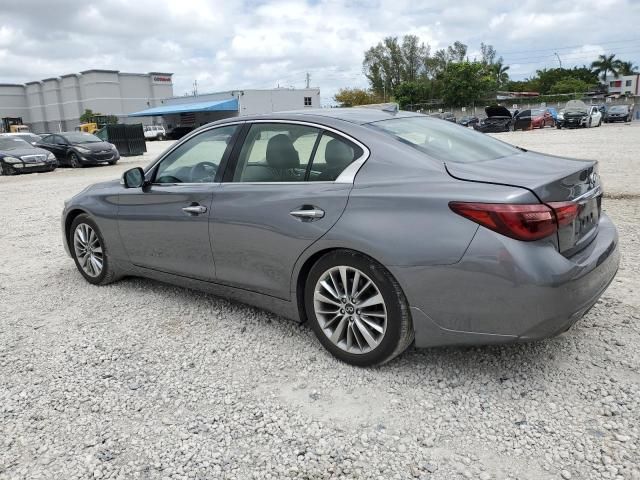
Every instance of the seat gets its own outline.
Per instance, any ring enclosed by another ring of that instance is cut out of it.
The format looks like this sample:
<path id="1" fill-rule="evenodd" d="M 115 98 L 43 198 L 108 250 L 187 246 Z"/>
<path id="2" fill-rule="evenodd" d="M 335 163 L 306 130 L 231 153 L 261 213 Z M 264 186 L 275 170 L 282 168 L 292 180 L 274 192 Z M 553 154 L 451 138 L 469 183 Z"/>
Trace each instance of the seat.
<path id="1" fill-rule="evenodd" d="M 354 153 L 352 148 L 344 142 L 337 139 L 332 139 L 327 144 L 325 150 L 325 160 L 327 168 L 323 173 L 319 175 L 318 180 L 323 181 L 334 181 L 350 163 L 352 163 L 354 159 Z"/>
<path id="2" fill-rule="evenodd" d="M 299 180 L 297 172 L 294 171 L 300 167 L 299 155 L 292 142 L 289 136 L 285 134 L 277 134 L 268 141 L 266 149 L 266 163 L 274 172 L 274 181 L 295 181 Z"/>

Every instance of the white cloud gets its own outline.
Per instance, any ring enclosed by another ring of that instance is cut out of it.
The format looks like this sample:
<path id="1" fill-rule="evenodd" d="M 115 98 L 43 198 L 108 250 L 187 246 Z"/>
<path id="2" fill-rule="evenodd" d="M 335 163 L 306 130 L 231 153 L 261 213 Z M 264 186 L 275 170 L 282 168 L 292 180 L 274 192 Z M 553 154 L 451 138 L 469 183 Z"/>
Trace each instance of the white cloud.
<path id="1" fill-rule="evenodd" d="M 538 68 L 556 66 L 555 50 L 559 53 L 565 66 L 588 63 L 602 52 L 619 52 L 620 57 L 640 63 L 640 41 L 630 41 L 640 22 L 640 3 L 633 0 L 565 0 L 545 1 L 523 0 L 517 4 L 496 0 L 459 0 L 455 2 L 400 0 L 315 0 L 299 1 L 277 0 L 214 1 L 206 0 L 104 0 L 90 5 L 74 0 L 58 0 L 52 9 L 50 0 L 31 0 L 27 2 L 3 2 L 0 24 L 0 82 L 24 82 L 92 68 L 110 68 L 125 71 L 174 71 L 175 95 L 191 90 L 193 81 L 197 79 L 200 92 L 239 88 L 265 88 L 277 85 L 303 87 L 306 72 L 310 72 L 313 86 L 321 86 L 323 101 L 328 102 L 338 87 L 367 85 L 362 72 L 362 58 L 365 50 L 388 35 L 416 34 L 434 50 L 458 40 L 468 44 L 470 55 L 476 55 L 481 42 L 492 44 L 511 66 L 510 73 L 521 78 L 532 74 Z M 615 35 L 606 25 L 615 25 Z"/>

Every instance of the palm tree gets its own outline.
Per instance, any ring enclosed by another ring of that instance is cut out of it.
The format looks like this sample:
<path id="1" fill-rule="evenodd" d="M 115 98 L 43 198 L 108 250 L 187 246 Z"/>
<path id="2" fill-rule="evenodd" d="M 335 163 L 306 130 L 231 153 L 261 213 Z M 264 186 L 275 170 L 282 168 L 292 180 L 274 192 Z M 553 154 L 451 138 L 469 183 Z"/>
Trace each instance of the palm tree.
<path id="1" fill-rule="evenodd" d="M 493 64 L 492 67 L 498 87 L 499 87 L 508 82 L 509 78 L 508 71 L 510 67 L 503 65 L 500 61 Z"/>
<path id="2" fill-rule="evenodd" d="M 623 62 L 624 61 L 619 61 L 618 66 L 619 70 L 619 74 L 623 76 L 630 75 L 634 75 L 638 73 L 637 70 L 637 66 L 633 65 L 633 62 L 629 61 Z"/>
<path id="3" fill-rule="evenodd" d="M 601 75 L 602 80 L 606 82 L 607 73 L 612 73 L 616 78 L 619 73 L 620 61 L 615 58 L 615 54 L 610 55 L 599 55 L 598 60 L 592 62 L 591 67 L 595 75 Z"/>

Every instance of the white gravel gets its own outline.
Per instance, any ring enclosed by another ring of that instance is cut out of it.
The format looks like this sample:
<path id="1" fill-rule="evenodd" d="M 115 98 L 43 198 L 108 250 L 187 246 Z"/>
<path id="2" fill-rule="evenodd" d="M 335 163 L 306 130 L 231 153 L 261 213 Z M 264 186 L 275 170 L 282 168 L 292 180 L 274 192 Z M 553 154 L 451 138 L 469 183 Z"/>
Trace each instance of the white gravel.
<path id="1" fill-rule="evenodd" d="M 615 282 L 589 314 L 564 336 L 534 344 L 493 347 L 412 350 L 379 369 L 359 369 L 336 362 L 316 341 L 311 330 L 262 311 L 211 296 L 140 279 L 128 279 L 106 287 L 95 287 L 84 281 L 62 249 L 59 220 L 63 200 L 92 182 L 115 177 L 124 169 L 149 160 L 127 159 L 117 166 L 0 178 L 0 451 L 0 479 L 249 479 L 253 478 L 480 479 L 640 479 L 640 302 L 638 292 L 640 277 L 640 174 L 628 151 L 640 151 L 640 128 L 609 125 L 586 131 L 540 131 L 501 135 L 505 139 L 538 150 L 580 157 L 624 158 L 624 172 L 604 161 L 601 170 L 609 189 L 632 197 L 605 200 L 605 207 L 620 229 L 623 260 Z M 149 143 L 149 149 L 163 149 L 161 143 Z"/>

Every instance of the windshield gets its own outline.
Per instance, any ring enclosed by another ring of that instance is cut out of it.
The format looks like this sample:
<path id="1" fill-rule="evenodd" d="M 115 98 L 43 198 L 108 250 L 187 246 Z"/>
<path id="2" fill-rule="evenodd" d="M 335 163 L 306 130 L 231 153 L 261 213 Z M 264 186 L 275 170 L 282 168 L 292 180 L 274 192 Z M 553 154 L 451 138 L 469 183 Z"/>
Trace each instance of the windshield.
<path id="1" fill-rule="evenodd" d="M 0 149 L 5 151 L 9 150 L 29 148 L 33 148 L 32 145 L 24 141 L 23 139 L 15 137 L 12 138 L 8 137 L 0 137 Z"/>
<path id="2" fill-rule="evenodd" d="M 375 122 L 368 125 L 380 130 L 436 159 L 447 162 L 469 163 L 490 160 L 520 153 L 518 149 L 486 135 L 449 122 L 443 122 L 425 117 L 400 118 Z"/>
<path id="3" fill-rule="evenodd" d="M 613 113 L 626 113 L 627 109 L 628 108 L 624 105 L 620 105 L 618 106 L 614 106 L 610 107 L 609 111 Z"/>
<path id="4" fill-rule="evenodd" d="M 94 135 L 89 133 L 81 132 L 73 132 L 64 134 L 64 136 L 70 143 L 75 144 L 91 143 L 102 142 L 102 140 Z"/>

